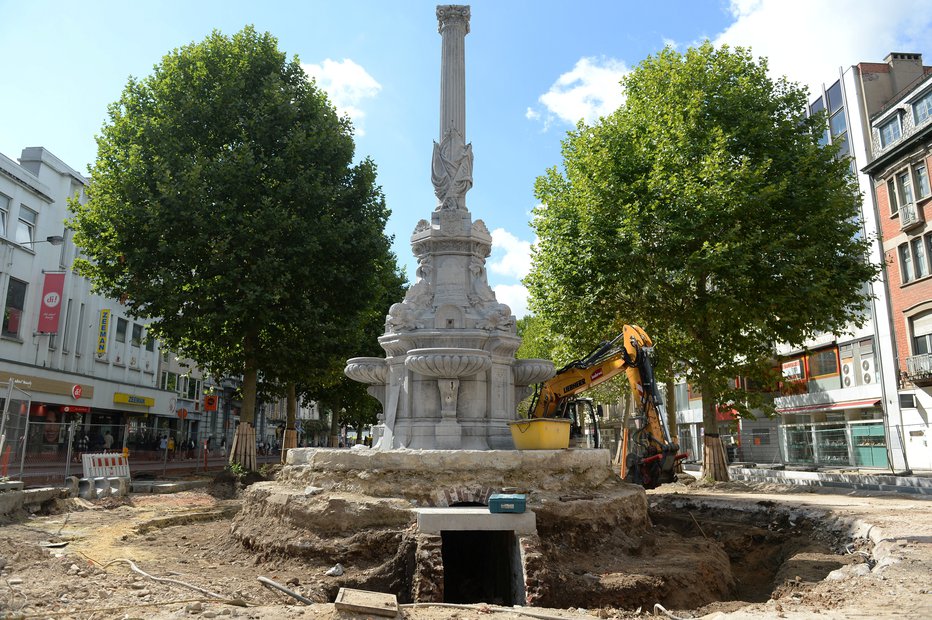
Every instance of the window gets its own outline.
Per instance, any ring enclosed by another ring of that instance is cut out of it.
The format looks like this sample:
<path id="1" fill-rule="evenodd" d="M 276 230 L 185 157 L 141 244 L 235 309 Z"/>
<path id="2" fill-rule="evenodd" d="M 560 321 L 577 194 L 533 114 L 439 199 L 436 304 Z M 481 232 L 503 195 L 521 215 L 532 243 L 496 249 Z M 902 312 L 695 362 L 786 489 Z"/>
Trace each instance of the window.
<path id="1" fill-rule="evenodd" d="M 932 259 L 932 234 L 924 237 L 917 237 L 906 243 L 901 244 L 898 248 L 898 253 L 900 262 L 901 280 L 903 284 L 928 276 L 932 271 L 930 263 Z"/>
<path id="2" fill-rule="evenodd" d="M 71 349 L 71 340 L 73 333 L 74 326 L 73 325 L 73 307 L 72 309 L 73 299 L 68 299 L 66 309 L 64 330 L 62 346 L 63 352 L 68 353 Z"/>
<path id="3" fill-rule="evenodd" d="M 891 178 L 886 182 L 887 188 L 887 192 L 888 200 L 890 208 L 890 213 L 891 217 L 898 213 L 898 206 L 895 185 L 895 181 Z"/>
<path id="4" fill-rule="evenodd" d="M 134 323 L 132 330 L 132 338 L 131 342 L 132 346 L 139 347 L 141 343 L 142 335 L 142 325 Z"/>
<path id="5" fill-rule="evenodd" d="M 187 393 L 186 395 L 187 399 L 195 401 L 199 401 L 199 395 L 201 384 L 200 380 L 190 379 L 188 385 Z"/>
<path id="6" fill-rule="evenodd" d="M 886 147 L 895 142 L 901 137 L 900 118 L 896 116 L 879 127 L 882 148 Z"/>
<path id="7" fill-rule="evenodd" d="M 915 124 L 918 125 L 927 120 L 932 114 L 932 91 L 929 91 L 919 99 L 912 104 L 914 116 Z"/>
<path id="8" fill-rule="evenodd" d="M 122 317 L 117 320 L 117 325 L 116 329 L 115 340 L 116 342 L 125 343 L 126 341 L 126 336 L 128 321 Z"/>
<path id="9" fill-rule="evenodd" d="M 846 132 L 847 128 L 846 123 L 845 111 L 842 109 L 837 112 L 831 117 L 830 122 L 831 132 L 833 137 L 838 136 Z"/>
<path id="10" fill-rule="evenodd" d="M 752 431 L 752 441 L 753 445 L 757 446 L 764 445 L 770 445 L 770 429 L 764 428 L 753 428 Z"/>
<path id="11" fill-rule="evenodd" d="M 34 242 L 34 235 L 37 218 L 37 213 L 21 205 L 18 224 L 15 238 L 16 242 L 22 244 Z"/>
<path id="12" fill-rule="evenodd" d="M 80 306 L 78 318 L 75 351 L 76 356 L 80 356 L 83 348 L 85 333 L 87 329 L 84 324 L 85 318 L 85 305 L 83 302 Z"/>
<path id="13" fill-rule="evenodd" d="M 830 111 L 834 113 L 842 107 L 842 94 L 840 81 L 837 81 L 827 90 L 826 95 Z"/>
<path id="14" fill-rule="evenodd" d="M 913 196 L 912 185 L 909 171 L 907 170 L 896 175 L 898 194 L 898 200 L 900 207 L 905 206 L 913 203 Z"/>
<path id="15" fill-rule="evenodd" d="M 929 196 L 930 192 L 930 184 L 927 169 L 925 163 L 923 163 L 916 166 L 915 171 L 917 185 L 918 197 L 924 197 Z"/>
<path id="16" fill-rule="evenodd" d="M 913 347 L 913 355 L 926 355 L 932 353 L 932 312 L 928 312 L 914 318 L 910 321 L 911 325 L 911 330 L 913 337 L 912 341 Z"/>
<path id="17" fill-rule="evenodd" d="M 688 409 L 689 404 L 688 391 L 686 383 L 676 383 L 674 389 L 675 406 L 677 410 L 684 410 Z"/>
<path id="18" fill-rule="evenodd" d="M 151 337 L 147 330 L 146 335 L 145 349 L 150 352 L 154 352 L 155 343 L 155 339 Z"/>
<path id="19" fill-rule="evenodd" d="M 810 115 L 815 115 L 823 110 L 824 110 L 824 105 L 823 100 L 821 97 L 816 100 L 810 105 Z"/>
<path id="20" fill-rule="evenodd" d="M 11 278 L 8 287 L 2 327 L 2 336 L 7 337 L 18 338 L 19 336 L 28 285 L 25 282 Z"/>
<path id="21" fill-rule="evenodd" d="M 809 374 L 811 378 L 817 378 L 823 376 L 835 375 L 839 374 L 838 361 L 836 349 L 832 348 L 812 353 L 809 358 Z"/>
<path id="22" fill-rule="evenodd" d="M 915 272 L 913 268 L 911 252 L 908 244 L 903 244 L 898 247 L 901 266 L 901 279 L 903 284 L 913 281 L 915 278 Z"/>
<path id="23" fill-rule="evenodd" d="M 0 236 L 5 237 L 7 228 L 6 224 L 8 216 L 10 203 L 10 198 L 0 193 Z"/>
<path id="24" fill-rule="evenodd" d="M 164 371 L 163 370 L 161 378 L 161 389 L 173 392 L 177 392 L 177 386 L 179 377 L 176 373 Z"/>
<path id="25" fill-rule="evenodd" d="M 910 241 L 914 260 L 914 265 L 917 279 L 928 275 L 928 268 L 926 262 L 926 257 L 925 246 L 926 240 L 921 237 L 916 237 Z"/>

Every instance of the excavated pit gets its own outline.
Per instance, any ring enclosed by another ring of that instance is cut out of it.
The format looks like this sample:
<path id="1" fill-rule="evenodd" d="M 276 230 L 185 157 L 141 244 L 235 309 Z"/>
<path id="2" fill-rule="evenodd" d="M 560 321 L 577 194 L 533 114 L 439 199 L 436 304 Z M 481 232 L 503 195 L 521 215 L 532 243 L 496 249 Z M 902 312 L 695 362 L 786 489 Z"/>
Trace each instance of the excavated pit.
<path id="1" fill-rule="evenodd" d="M 792 518 L 764 505 L 752 510 L 710 508 L 672 496 L 650 495 L 650 501 L 642 488 L 621 482 L 610 466 L 607 452 L 598 450 L 527 451 L 398 451 L 295 450 L 276 481 L 253 484 L 245 492 L 243 509 L 234 519 L 231 534 L 262 561 L 300 562 L 317 575 L 339 563 L 346 571 L 307 595 L 323 602 L 332 601 L 341 587 L 393 593 L 400 602 L 482 603 L 563 608 L 649 608 L 657 602 L 669 609 L 694 610 L 728 601 L 759 602 L 824 579 L 827 574 L 860 556 L 839 556 L 840 541 L 807 519 Z M 504 491 L 526 493 L 530 515 L 484 515 L 490 494 Z"/>

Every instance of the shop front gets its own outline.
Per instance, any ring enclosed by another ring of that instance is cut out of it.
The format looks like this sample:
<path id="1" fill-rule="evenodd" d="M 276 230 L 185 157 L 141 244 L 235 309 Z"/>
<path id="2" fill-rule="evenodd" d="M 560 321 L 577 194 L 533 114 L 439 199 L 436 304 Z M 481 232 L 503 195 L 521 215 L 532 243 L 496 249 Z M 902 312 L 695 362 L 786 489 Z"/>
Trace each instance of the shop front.
<path id="1" fill-rule="evenodd" d="M 862 400 L 828 403 L 790 408 L 777 408 L 782 418 L 778 431 L 783 462 L 789 464 L 828 467 L 849 467 L 886 468 L 888 464 L 883 418 L 879 399 L 866 399 Z"/>

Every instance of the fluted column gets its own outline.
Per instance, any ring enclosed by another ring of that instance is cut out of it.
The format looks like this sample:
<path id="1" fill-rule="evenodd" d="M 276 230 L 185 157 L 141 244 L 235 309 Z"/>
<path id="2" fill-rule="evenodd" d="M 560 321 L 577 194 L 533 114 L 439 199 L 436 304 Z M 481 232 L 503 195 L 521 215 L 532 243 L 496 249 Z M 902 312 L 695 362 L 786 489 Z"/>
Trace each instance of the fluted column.
<path id="1" fill-rule="evenodd" d="M 442 36 L 441 91 L 440 138 L 441 142 L 450 129 L 455 129 L 465 142 L 466 135 L 465 118 L 465 37 L 469 32 L 470 7 L 461 5 L 439 5 L 436 10 L 439 32 Z"/>

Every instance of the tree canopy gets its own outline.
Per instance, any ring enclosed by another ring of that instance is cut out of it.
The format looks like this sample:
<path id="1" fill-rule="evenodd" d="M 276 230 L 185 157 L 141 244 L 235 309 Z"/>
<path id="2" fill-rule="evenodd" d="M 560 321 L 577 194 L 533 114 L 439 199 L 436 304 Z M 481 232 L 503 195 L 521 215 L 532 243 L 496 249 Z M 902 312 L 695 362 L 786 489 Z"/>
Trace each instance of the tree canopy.
<path id="1" fill-rule="evenodd" d="M 563 142 L 563 169 L 552 168 L 537 180 L 535 190 L 540 203 L 533 224 L 540 239 L 527 281 L 532 309 L 582 348 L 616 332 L 621 323 L 639 323 L 653 338 L 669 364 L 703 392 L 705 432 L 717 433 L 716 407 L 723 404 L 744 411 L 734 392 L 734 377 L 765 374 L 776 342 L 801 343 L 817 332 L 839 332 L 862 320 L 868 297 L 865 285 L 877 272 L 867 260 L 868 241 L 860 237 L 860 197 L 845 159 L 836 157 L 838 148 L 819 144 L 827 119 L 806 115 L 807 94 L 800 86 L 767 76 L 767 64 L 744 49 L 716 48 L 707 42 L 682 54 L 669 47 L 644 61 L 621 82 L 627 98 L 623 106 L 591 127 L 580 124 Z"/>
<path id="2" fill-rule="evenodd" d="M 166 344 L 215 374 L 244 375 L 244 401 L 241 422 L 253 423 L 257 374 L 287 382 L 309 377 L 355 334 L 382 270 L 373 268 L 390 256 L 390 241 L 383 233 L 388 214 L 371 160 L 354 163 L 354 144 L 349 119 L 339 117 L 323 92 L 306 76 L 297 59 L 287 60 L 274 37 L 248 27 L 230 37 L 217 33 L 167 54 L 146 79 L 130 79 L 119 100 L 109 106 L 109 117 L 101 132 L 86 205 L 72 204 L 75 240 L 87 257 L 76 264 L 101 293 L 121 300 L 129 314 L 152 319 L 151 332 Z"/>

